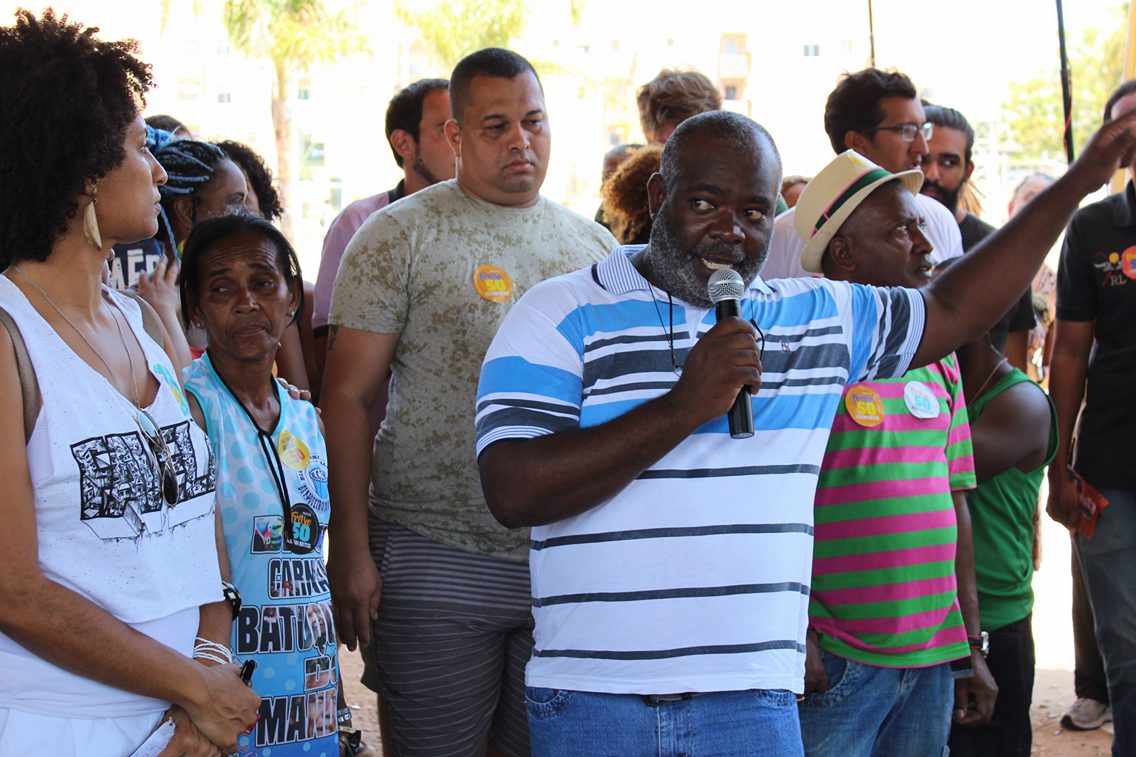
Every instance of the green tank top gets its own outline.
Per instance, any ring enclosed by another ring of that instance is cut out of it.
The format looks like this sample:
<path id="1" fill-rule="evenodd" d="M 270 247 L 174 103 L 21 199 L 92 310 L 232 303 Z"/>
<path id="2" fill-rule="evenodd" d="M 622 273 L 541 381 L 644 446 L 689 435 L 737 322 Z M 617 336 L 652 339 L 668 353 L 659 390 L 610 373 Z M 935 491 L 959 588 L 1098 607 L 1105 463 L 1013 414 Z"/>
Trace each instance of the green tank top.
<path id="1" fill-rule="evenodd" d="M 1034 521 L 1040 486 L 1046 468 L 1057 452 L 1057 420 L 1053 402 L 1046 396 L 1050 411 L 1050 435 L 1045 462 L 1027 473 L 1012 467 L 983 483 L 967 495 L 971 515 L 981 622 L 983 630 L 991 631 L 1021 620 L 1032 611 L 1033 597 L 1032 593 Z M 1014 386 L 1032 380 L 1020 370 L 1015 369 L 993 385 L 991 389 L 968 406 L 972 424 L 977 422 L 992 399 Z"/>

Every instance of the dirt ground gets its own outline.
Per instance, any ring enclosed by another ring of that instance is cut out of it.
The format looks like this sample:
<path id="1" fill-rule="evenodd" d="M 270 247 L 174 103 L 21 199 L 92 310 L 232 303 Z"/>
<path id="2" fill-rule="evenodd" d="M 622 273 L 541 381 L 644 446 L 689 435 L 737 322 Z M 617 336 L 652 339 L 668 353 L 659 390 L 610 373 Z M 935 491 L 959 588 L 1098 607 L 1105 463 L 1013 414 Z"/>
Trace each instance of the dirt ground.
<path id="1" fill-rule="evenodd" d="M 1072 699 L 1072 671 L 1066 670 L 1038 669 L 1032 712 L 1034 735 L 1033 754 L 1046 757 L 1109 757 L 1111 742 L 1111 725 L 1096 731 L 1078 733 L 1062 729 L 1059 724 L 1060 717 Z M 359 681 L 362 665 L 357 654 L 345 653 L 343 659 L 343 670 L 348 692 L 348 700 L 352 706 L 355 727 L 364 731 L 364 741 L 379 749 L 379 730 L 374 696 Z"/>
<path id="2" fill-rule="evenodd" d="M 1033 754 L 1049 757 L 1106 757 L 1111 754 L 1111 723 L 1096 731 L 1084 732 L 1069 731 L 1061 728 L 1059 721 L 1065 709 L 1073 700 L 1073 672 L 1066 670 L 1037 669 L 1031 716 L 1033 727 Z"/>
<path id="3" fill-rule="evenodd" d="M 1033 623 L 1037 652 L 1037 667 L 1032 712 L 1034 739 L 1033 754 L 1046 757 L 1108 757 L 1111 746 L 1111 723 L 1097 731 L 1077 733 L 1061 729 L 1059 722 L 1064 710 L 1073 700 L 1073 652 L 1070 613 L 1071 580 L 1069 571 L 1070 547 L 1065 529 L 1043 517 L 1043 568 L 1035 575 L 1034 586 L 1036 596 Z M 363 666 L 357 654 L 344 651 L 341 660 L 348 701 L 352 705 L 355 727 L 363 731 L 365 741 L 378 749 L 380 744 L 374 695 L 359 683 Z"/>

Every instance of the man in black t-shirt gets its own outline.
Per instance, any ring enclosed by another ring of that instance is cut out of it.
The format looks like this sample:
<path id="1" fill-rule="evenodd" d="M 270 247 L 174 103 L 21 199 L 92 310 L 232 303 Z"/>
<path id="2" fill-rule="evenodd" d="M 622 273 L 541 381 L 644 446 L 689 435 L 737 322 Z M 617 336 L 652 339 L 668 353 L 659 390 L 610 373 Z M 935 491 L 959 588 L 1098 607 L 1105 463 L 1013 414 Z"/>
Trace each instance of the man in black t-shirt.
<path id="1" fill-rule="evenodd" d="M 1057 307 L 1049 389 L 1057 409 L 1060 434 L 1059 452 L 1049 472 L 1049 515 L 1073 530 L 1092 518 L 1079 484 L 1082 480 L 1097 489 L 1110 503 L 1100 512 L 1092 538 L 1077 533 L 1075 540 L 1096 626 L 1096 637 L 1104 661 L 1115 728 L 1113 755 L 1136 755 L 1136 471 L 1131 444 L 1136 437 L 1136 327 L 1136 189 L 1130 180 L 1124 192 L 1081 209 L 1072 218 L 1065 237 L 1058 274 Z M 1120 86 L 1110 98 L 1105 109 L 1105 122 L 1136 109 L 1136 83 L 1136 79 Z M 1072 470 L 1064 465 L 1072 448 L 1075 452 Z M 1072 437 L 1079 409 L 1080 423 L 1075 446 Z M 1136 161 L 1128 171 L 1135 175 Z"/>
<path id="2" fill-rule="evenodd" d="M 927 105 L 924 110 L 927 121 L 936 125 L 928 143 L 929 153 L 922 157 L 922 167 L 925 177 L 921 193 L 936 199 L 951 211 L 959 224 L 964 252 L 968 252 L 980 242 L 995 231 L 994 227 L 959 206 L 959 197 L 975 168 L 971 157 L 975 135 L 973 129 L 965 117 L 957 110 L 935 105 Z M 1003 353 L 1016 368 L 1025 371 L 1029 333 L 1036 323 L 1031 292 L 1027 289 L 1014 307 L 989 332 L 995 349 Z"/>

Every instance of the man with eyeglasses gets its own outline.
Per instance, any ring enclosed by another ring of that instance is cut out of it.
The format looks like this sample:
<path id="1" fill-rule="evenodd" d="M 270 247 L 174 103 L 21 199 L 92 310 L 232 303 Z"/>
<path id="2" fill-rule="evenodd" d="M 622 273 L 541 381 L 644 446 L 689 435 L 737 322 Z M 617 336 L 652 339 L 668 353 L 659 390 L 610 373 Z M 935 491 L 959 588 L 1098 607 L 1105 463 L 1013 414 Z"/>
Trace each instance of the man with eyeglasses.
<path id="1" fill-rule="evenodd" d="M 870 68 L 845 76 L 827 98 L 824 125 L 835 154 L 851 149 L 885 169 L 894 172 L 920 168 L 935 128 L 926 118 L 914 85 L 905 74 Z M 797 277 L 813 275 L 801 268 L 800 257 L 803 245 L 794 228 L 794 210 L 790 209 L 775 220 L 768 258 L 761 272 L 764 279 Z M 928 196 L 916 197 L 926 237 L 933 247 L 930 257 L 932 264 L 961 255 L 963 248 L 958 224 L 948 210 Z"/>
<path id="2" fill-rule="evenodd" d="M 968 251 L 995 231 L 995 227 L 960 206 L 960 196 L 969 182 L 975 167 L 972 157 L 975 133 L 965 116 L 955 109 L 929 104 L 925 108 L 927 123 L 935 127 L 928 142 L 929 152 L 922 157 L 922 167 L 925 177 L 921 193 L 938 201 L 951 212 L 959 226 L 964 252 Z M 1020 370 L 1026 370 L 1028 337 L 1036 322 L 1033 309 L 1031 291 L 1027 288 L 1014 306 L 990 331 L 993 347 L 1005 355 L 1012 365 Z"/>

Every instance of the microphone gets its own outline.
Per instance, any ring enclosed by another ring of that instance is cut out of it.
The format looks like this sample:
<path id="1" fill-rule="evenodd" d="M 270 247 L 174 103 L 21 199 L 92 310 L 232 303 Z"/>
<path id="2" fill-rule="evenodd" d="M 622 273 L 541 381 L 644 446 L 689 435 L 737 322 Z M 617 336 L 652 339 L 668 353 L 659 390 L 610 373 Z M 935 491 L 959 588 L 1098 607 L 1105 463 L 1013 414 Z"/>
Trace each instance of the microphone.
<path id="1" fill-rule="evenodd" d="M 714 303 L 717 322 L 729 317 L 740 316 L 739 302 L 746 288 L 741 276 L 734 269 L 722 269 L 714 272 L 710 277 L 708 283 L 708 293 L 710 300 Z M 730 435 L 733 439 L 742 439 L 752 437 L 754 433 L 750 388 L 743 386 L 727 415 Z"/>

